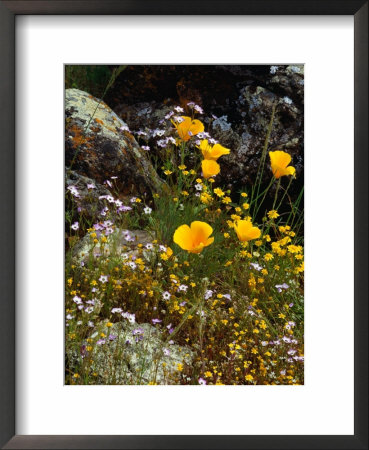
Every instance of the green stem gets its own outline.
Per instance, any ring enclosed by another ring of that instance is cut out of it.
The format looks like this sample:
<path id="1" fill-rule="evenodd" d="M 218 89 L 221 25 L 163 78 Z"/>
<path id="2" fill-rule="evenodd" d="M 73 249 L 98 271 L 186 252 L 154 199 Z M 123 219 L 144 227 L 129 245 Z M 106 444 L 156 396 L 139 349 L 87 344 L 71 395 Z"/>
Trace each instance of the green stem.
<path id="1" fill-rule="evenodd" d="M 270 137 L 272 130 L 277 104 L 273 104 L 271 117 L 268 128 L 265 140 L 259 165 L 255 183 L 257 191 L 256 194 L 258 197 L 262 179 L 267 151 Z M 254 189 L 252 189 L 251 199 L 251 203 L 253 201 Z"/>
<path id="2" fill-rule="evenodd" d="M 272 210 L 274 210 L 277 199 L 278 193 L 281 183 L 281 178 L 279 178 L 278 181 L 275 195 L 273 203 Z"/>
<path id="3" fill-rule="evenodd" d="M 293 178 L 291 175 L 289 183 L 287 187 L 284 191 L 283 195 L 276 209 L 277 209 L 277 212 L 281 206 L 284 199 L 289 189 L 293 179 Z"/>

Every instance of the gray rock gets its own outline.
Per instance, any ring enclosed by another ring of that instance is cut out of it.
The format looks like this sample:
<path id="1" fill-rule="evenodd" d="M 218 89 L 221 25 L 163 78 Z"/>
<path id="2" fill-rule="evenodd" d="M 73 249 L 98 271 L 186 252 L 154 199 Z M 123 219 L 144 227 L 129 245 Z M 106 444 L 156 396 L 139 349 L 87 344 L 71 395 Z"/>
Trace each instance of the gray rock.
<path id="1" fill-rule="evenodd" d="M 151 164 L 131 133 L 125 131 L 126 125 L 106 104 L 85 92 L 75 89 L 67 89 L 65 100 L 66 122 L 65 148 L 66 166 L 82 175 L 90 178 L 101 184 L 112 176 L 118 176 L 116 181 L 118 189 L 123 195 L 131 195 L 148 193 L 153 190 L 160 190 L 162 182 Z"/>
<path id="2" fill-rule="evenodd" d="M 81 352 L 88 361 L 91 371 L 96 373 L 96 384 L 112 385 L 121 384 L 132 384 L 137 385 L 150 383 L 155 384 L 180 384 L 181 372 L 178 368 L 178 364 L 185 365 L 190 365 L 194 357 L 194 353 L 187 347 L 169 343 L 159 328 L 147 323 L 139 324 L 125 320 L 114 323 L 112 327 L 106 328 L 106 321 L 100 323 L 90 337 L 93 339 L 92 349 L 89 353 Z M 68 358 L 72 366 L 80 356 L 76 351 L 69 350 Z M 106 334 L 106 338 L 101 339 L 100 332 Z"/>
<path id="3" fill-rule="evenodd" d="M 297 177 L 303 172 L 303 113 L 288 96 L 281 97 L 261 86 L 247 86 L 241 90 L 237 105 L 237 109 L 244 120 L 238 124 L 232 125 L 223 121 L 221 127 L 216 120 L 212 125 L 211 133 L 224 146 L 231 149 L 231 153 L 220 160 L 222 170 L 218 179 L 221 183 L 225 183 L 230 187 L 245 185 L 251 185 L 255 180 L 271 116 L 273 105 L 277 105 L 272 131 L 269 142 L 268 151 L 283 150 L 291 154 L 292 158 L 292 164 L 296 167 Z M 271 172 L 267 168 L 264 172 L 264 181 L 270 180 Z"/>
<path id="4" fill-rule="evenodd" d="M 152 242 L 155 238 L 153 234 L 143 230 L 122 230 L 116 227 L 113 232 L 107 236 L 107 242 L 102 246 L 100 241 L 95 244 L 89 234 L 83 237 L 73 248 L 72 252 L 75 259 L 78 263 L 84 262 L 85 263 L 92 257 L 95 259 L 102 255 L 108 256 L 112 255 L 119 258 L 126 259 L 130 255 L 135 255 L 135 252 L 139 244 L 145 245 Z"/>

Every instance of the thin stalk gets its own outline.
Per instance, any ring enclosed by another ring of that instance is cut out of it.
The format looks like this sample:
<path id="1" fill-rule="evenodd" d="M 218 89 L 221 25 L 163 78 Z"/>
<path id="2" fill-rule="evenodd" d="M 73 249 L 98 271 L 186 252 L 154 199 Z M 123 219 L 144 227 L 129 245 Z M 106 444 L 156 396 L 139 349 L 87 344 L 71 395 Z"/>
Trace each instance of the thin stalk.
<path id="1" fill-rule="evenodd" d="M 273 203 L 272 210 L 274 210 L 277 199 L 278 194 L 281 184 L 281 178 L 279 178 L 278 181 L 275 195 Z"/>
<path id="2" fill-rule="evenodd" d="M 293 179 L 292 175 L 290 178 L 290 180 L 287 187 L 284 191 L 283 195 L 276 209 L 277 209 L 278 212 L 278 210 L 281 206 L 284 199 L 289 189 Z"/>
<path id="3" fill-rule="evenodd" d="M 262 179 L 267 151 L 270 137 L 272 130 L 277 104 L 273 104 L 271 118 L 269 123 L 267 132 L 265 140 L 259 165 L 255 183 L 257 190 L 256 194 L 258 197 Z M 254 192 L 254 188 L 252 189 L 251 200 L 250 204 L 251 203 L 253 199 Z"/>

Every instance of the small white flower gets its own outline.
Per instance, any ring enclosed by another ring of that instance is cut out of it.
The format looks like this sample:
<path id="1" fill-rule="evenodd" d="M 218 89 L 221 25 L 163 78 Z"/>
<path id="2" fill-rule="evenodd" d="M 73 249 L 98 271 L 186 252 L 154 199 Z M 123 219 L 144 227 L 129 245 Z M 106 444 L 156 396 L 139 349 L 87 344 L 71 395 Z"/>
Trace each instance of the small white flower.
<path id="1" fill-rule="evenodd" d="M 171 295 L 168 291 L 164 291 L 166 292 L 163 292 L 162 297 L 164 300 L 169 300 L 171 296 Z"/>
<path id="2" fill-rule="evenodd" d="M 71 226 L 72 229 L 74 230 L 78 230 L 79 228 L 79 224 L 78 222 L 74 222 Z"/>
<path id="3" fill-rule="evenodd" d="M 151 214 L 152 210 L 153 209 L 147 206 L 144 208 L 144 213 L 147 214 Z"/>
<path id="4" fill-rule="evenodd" d="M 104 275 L 101 275 L 99 279 L 99 281 L 103 283 L 107 283 L 108 281 L 108 276 Z"/>
<path id="5" fill-rule="evenodd" d="M 180 116 L 174 116 L 174 118 L 173 118 L 175 122 L 180 123 L 181 123 L 185 120 Z"/>
<path id="6" fill-rule="evenodd" d="M 198 191 L 202 191 L 203 189 L 203 188 L 202 184 L 198 183 L 195 185 L 195 189 Z"/>

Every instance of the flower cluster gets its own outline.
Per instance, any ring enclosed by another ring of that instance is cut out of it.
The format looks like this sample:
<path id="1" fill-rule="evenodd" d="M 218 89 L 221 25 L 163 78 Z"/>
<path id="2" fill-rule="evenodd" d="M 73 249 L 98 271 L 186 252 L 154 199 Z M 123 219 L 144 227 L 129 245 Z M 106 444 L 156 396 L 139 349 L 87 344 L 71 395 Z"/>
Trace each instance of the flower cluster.
<path id="1" fill-rule="evenodd" d="M 183 384 L 216 385 L 248 384 L 294 385 L 304 383 L 304 327 L 303 283 L 304 279 L 303 242 L 301 232 L 302 216 L 297 203 L 287 210 L 283 199 L 288 198 L 288 189 L 296 174 L 291 155 L 281 150 L 265 151 L 261 158 L 259 173 L 265 172 L 269 178 L 269 185 L 263 185 L 260 176 L 251 188 L 246 186 L 236 192 L 221 184 L 219 158 L 225 161 L 231 150 L 223 146 L 206 131 L 203 122 L 195 118 L 195 114 L 204 114 L 202 107 L 191 102 L 184 106 L 174 106 L 154 130 L 144 129 L 133 132 L 158 172 L 165 178 L 165 187 L 155 192 L 128 197 L 119 191 L 114 175 L 104 183 L 110 194 L 99 196 L 95 221 L 86 221 L 83 211 L 83 190 L 69 185 L 66 194 L 72 206 L 67 212 L 69 220 L 66 261 L 66 382 L 72 384 Z M 90 183 L 86 187 L 88 201 L 97 185 Z"/>

